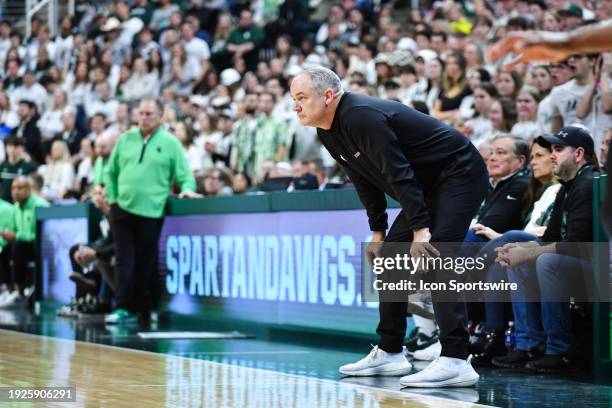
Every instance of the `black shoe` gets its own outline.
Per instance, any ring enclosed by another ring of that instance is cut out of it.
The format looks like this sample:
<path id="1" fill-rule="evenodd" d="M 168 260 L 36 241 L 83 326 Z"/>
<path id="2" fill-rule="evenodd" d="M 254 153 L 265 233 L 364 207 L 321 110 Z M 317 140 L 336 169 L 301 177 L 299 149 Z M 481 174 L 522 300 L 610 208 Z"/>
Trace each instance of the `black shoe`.
<path id="1" fill-rule="evenodd" d="M 482 352 L 473 356 L 471 362 L 474 367 L 489 367 L 492 365 L 491 360 L 496 357 L 504 356 L 508 353 L 504 343 L 504 333 L 500 330 L 492 331 L 487 334 L 485 343 Z"/>
<path id="2" fill-rule="evenodd" d="M 562 355 L 551 355 L 547 354 L 536 360 L 528 362 L 525 366 L 528 370 L 533 371 L 540 373 L 555 373 L 575 371 L 578 367 L 576 365 L 571 363 L 571 362 L 566 356 Z"/>
<path id="3" fill-rule="evenodd" d="M 475 325 L 474 324 L 470 325 L 468 331 L 469 335 L 469 339 L 468 350 L 469 354 L 476 355 L 480 354 L 484 351 L 484 347 L 486 342 L 486 335 L 485 326 L 483 322 L 481 322 Z"/>
<path id="4" fill-rule="evenodd" d="M 77 283 L 80 283 L 91 288 L 95 288 L 97 286 L 97 282 L 93 279 L 82 273 L 77 272 L 73 271 L 69 276 L 69 278 L 73 281 Z"/>
<path id="5" fill-rule="evenodd" d="M 512 351 L 505 356 L 501 357 L 497 357 L 493 358 L 491 362 L 494 366 L 502 368 L 511 368 L 513 369 L 524 368 L 527 363 L 538 359 L 542 356 L 542 352 L 538 350 L 526 351 L 517 349 Z"/>
<path id="6" fill-rule="evenodd" d="M 406 344 L 406 350 L 411 353 L 412 353 L 418 350 L 424 349 L 435 343 L 439 340 L 439 333 L 437 329 L 429 336 L 419 331 L 416 327 L 410 334 L 410 336 Z"/>

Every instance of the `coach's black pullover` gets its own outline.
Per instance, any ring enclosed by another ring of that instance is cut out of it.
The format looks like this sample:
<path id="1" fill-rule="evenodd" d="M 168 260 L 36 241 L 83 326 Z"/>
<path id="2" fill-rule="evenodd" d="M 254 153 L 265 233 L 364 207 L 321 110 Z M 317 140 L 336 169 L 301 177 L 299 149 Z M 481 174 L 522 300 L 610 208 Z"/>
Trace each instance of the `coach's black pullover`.
<path id="1" fill-rule="evenodd" d="M 346 93 L 341 97 L 330 130 L 317 129 L 320 140 L 335 159 L 343 166 L 354 185 L 367 212 L 371 230 L 380 231 L 388 229 L 385 192 L 400 203 L 407 219 L 409 227 L 413 230 L 432 226 L 426 203 L 432 198 L 437 186 L 452 173 L 460 176 L 465 166 L 482 165 L 482 160 L 467 138 L 451 127 L 431 117 L 397 102 L 379 99 L 352 93 Z"/>

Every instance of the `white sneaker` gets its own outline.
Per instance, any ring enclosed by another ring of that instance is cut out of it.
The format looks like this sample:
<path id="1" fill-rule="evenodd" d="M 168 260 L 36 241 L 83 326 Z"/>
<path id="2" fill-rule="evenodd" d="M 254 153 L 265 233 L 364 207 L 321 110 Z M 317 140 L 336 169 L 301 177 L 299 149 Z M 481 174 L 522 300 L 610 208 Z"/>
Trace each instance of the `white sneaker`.
<path id="1" fill-rule="evenodd" d="M 441 344 L 439 341 L 423 349 L 414 351 L 412 355 L 414 359 L 422 361 L 432 361 L 439 357 L 442 349 Z"/>
<path id="2" fill-rule="evenodd" d="M 4 290 L 0 291 L 0 304 L 3 304 L 7 298 L 10 294 L 11 293 L 7 290 Z"/>
<path id="3" fill-rule="evenodd" d="M 400 379 L 400 384 L 404 387 L 417 387 L 424 388 L 447 387 L 467 387 L 475 385 L 478 382 L 479 376 L 471 366 L 471 355 L 467 360 L 445 357 L 440 357 L 436 359 L 421 371 L 414 374 L 405 376 Z"/>
<path id="4" fill-rule="evenodd" d="M 19 291 L 12 291 L 9 295 L 5 297 L 3 301 L 0 305 L 0 308 L 7 309 L 23 308 L 23 307 L 27 306 L 27 299 L 20 294 Z"/>
<path id="5" fill-rule="evenodd" d="M 395 376 L 406 375 L 412 370 L 412 366 L 405 357 L 403 352 L 397 353 L 388 353 L 378 348 L 378 346 L 374 346 L 369 355 L 355 363 L 344 365 L 340 367 L 339 372 L 345 375 L 352 376 Z"/>

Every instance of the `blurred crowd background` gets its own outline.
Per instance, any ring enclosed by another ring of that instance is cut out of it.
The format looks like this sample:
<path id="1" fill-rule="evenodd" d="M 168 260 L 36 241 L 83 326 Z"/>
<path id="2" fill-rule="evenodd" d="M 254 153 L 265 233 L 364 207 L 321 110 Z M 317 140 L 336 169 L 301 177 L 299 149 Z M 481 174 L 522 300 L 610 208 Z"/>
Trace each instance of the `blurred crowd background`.
<path id="1" fill-rule="evenodd" d="M 494 65 L 485 60 L 486 49 L 510 30 L 540 29 L 565 32 L 612 16 L 612 1 L 513 0 L 493 1 L 454 1 L 348 0 L 336 1 L 304 0 L 207 1 L 137 0 L 88 2 L 76 0 L 75 15 L 62 17 L 55 37 L 42 19 L 33 18 L 30 35 L 7 19 L 0 21 L 0 139 L 0 176 L 4 185 L 3 198 L 11 203 L 10 181 L 20 174 L 32 174 L 35 190 L 49 201 L 84 199 L 95 177 L 95 161 L 107 159 L 118 136 L 137 123 L 136 104 L 144 97 L 158 97 L 164 104 L 163 125 L 181 141 L 200 193 L 211 195 L 237 194 L 259 189 L 337 188 L 347 185 L 346 178 L 320 145 L 315 129 L 299 126 L 288 90 L 291 79 L 306 65 L 324 65 L 336 71 L 348 90 L 396 100 L 448 122 L 466 133 L 487 158 L 490 140 L 501 134 L 511 134 L 527 141 L 578 121 L 590 128 L 598 154 L 608 146 L 612 123 L 609 78 L 612 62 L 609 55 L 578 55 L 560 63 L 520 64 L 508 73 L 498 69 L 508 58 Z M 279 183 L 265 184 L 271 178 L 287 179 Z"/>

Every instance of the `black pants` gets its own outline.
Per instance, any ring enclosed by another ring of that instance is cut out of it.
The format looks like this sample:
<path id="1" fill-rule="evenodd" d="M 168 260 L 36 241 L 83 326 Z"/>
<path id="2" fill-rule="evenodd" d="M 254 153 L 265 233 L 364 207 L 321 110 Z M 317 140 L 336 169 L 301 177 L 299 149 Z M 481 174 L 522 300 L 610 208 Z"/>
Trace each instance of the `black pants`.
<path id="1" fill-rule="evenodd" d="M 36 260 L 35 242 L 21 241 L 14 241 L 12 244 L 13 270 L 13 282 L 22 290 L 27 287 L 32 286 L 34 282 L 34 264 Z"/>
<path id="2" fill-rule="evenodd" d="M 117 205 L 112 205 L 110 219 L 114 240 L 116 261 L 115 272 L 115 292 L 117 303 L 117 307 L 135 313 L 141 313 L 145 314 L 155 308 L 158 295 L 157 257 L 158 249 L 158 243 L 163 223 L 163 218 L 148 218 L 132 214 L 122 209 Z"/>
<path id="3" fill-rule="evenodd" d="M 451 164 L 442 172 L 441 181 L 427 199 L 432 225 L 431 231 L 433 245 L 437 242 L 462 242 L 471 222 L 488 190 L 488 175 L 483 161 L 474 147 L 467 153 Z M 440 340 L 442 347 L 442 356 L 466 359 L 467 355 L 468 335 L 465 325 L 466 310 L 464 301 L 458 293 L 455 301 L 449 301 L 449 292 L 445 293 L 444 302 L 440 301 L 440 293 L 432 290 L 432 298 L 436 320 L 440 330 Z M 392 353 L 401 352 L 406 331 L 406 314 L 407 302 L 380 302 L 379 307 L 380 318 L 377 332 L 380 336 L 379 347 L 385 351 Z M 385 242 L 411 242 L 414 232 L 408 227 L 405 214 L 401 211 L 388 232 Z"/>
<path id="4" fill-rule="evenodd" d="M 0 253 L 0 285 L 12 286 L 13 282 L 10 262 L 11 260 L 12 252 L 11 243 L 4 247 Z"/>
<path id="5" fill-rule="evenodd" d="M 97 284 L 95 288 L 88 286 L 77 280 L 75 283 L 76 287 L 75 298 L 78 299 L 82 298 L 89 294 L 93 296 L 97 295 L 101 278 L 98 273 L 94 270 L 89 273 L 88 277 L 97 282 Z M 69 253 L 70 260 L 73 271 L 80 274 L 83 274 L 83 269 L 81 265 L 77 263 L 74 257 L 80 246 L 85 244 L 76 244 L 70 248 Z"/>

